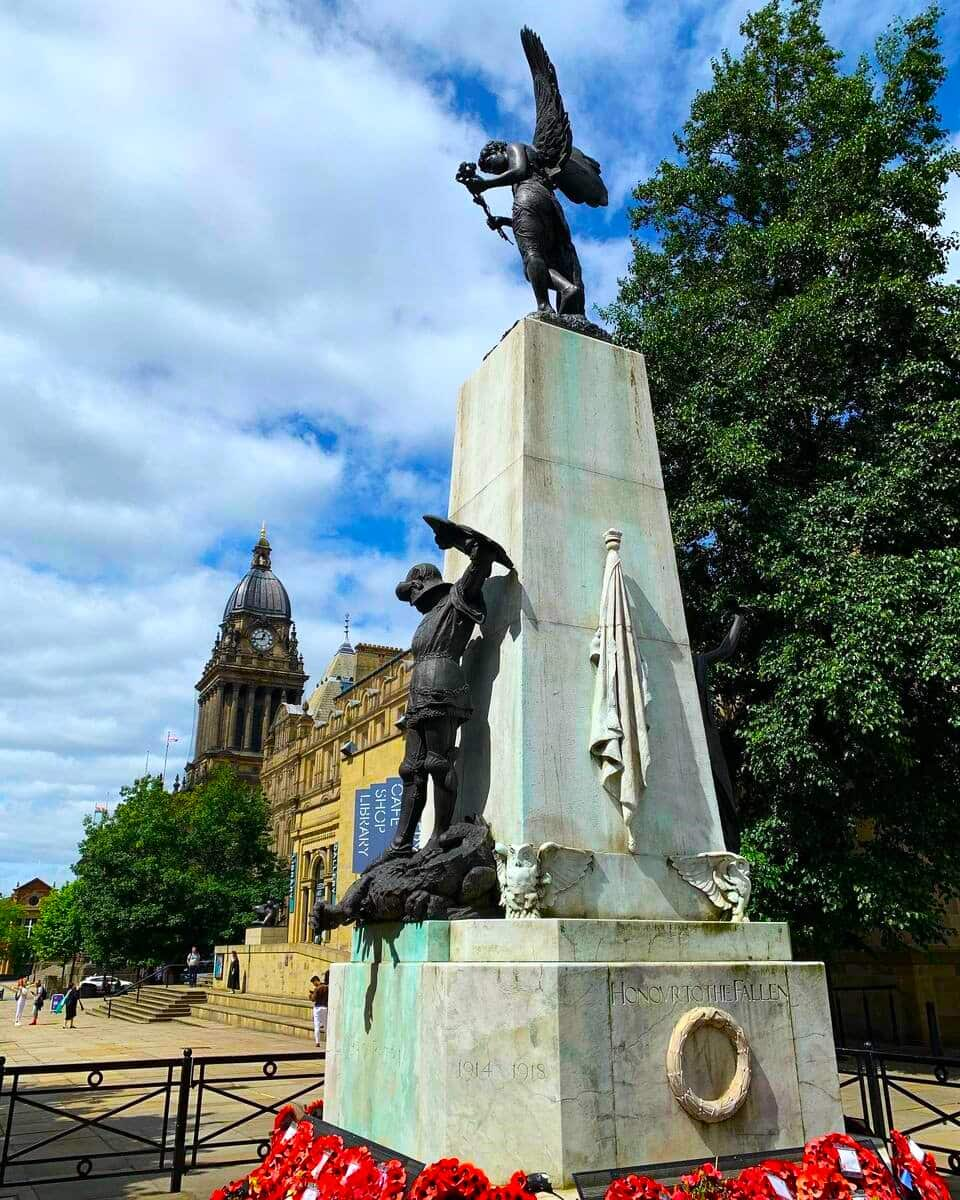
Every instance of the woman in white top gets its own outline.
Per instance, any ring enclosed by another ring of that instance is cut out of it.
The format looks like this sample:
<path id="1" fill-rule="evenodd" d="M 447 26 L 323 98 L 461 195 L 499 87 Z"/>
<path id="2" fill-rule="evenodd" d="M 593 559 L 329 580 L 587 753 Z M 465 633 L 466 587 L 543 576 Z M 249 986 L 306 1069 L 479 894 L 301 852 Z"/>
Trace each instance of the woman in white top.
<path id="1" fill-rule="evenodd" d="M 18 982 L 15 992 L 15 1019 L 14 1024 L 18 1026 L 22 1024 L 22 1017 L 26 1003 L 28 991 L 25 981 L 22 977 Z"/>

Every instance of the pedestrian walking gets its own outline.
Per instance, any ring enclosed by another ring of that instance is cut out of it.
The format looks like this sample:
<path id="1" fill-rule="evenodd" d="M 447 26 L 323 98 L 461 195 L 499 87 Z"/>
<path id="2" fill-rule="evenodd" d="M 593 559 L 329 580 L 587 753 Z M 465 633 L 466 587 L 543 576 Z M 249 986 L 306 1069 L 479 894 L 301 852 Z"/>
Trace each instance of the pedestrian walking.
<path id="1" fill-rule="evenodd" d="M 195 987 L 197 983 L 198 968 L 201 960 L 196 946 L 193 946 L 186 959 L 188 982 L 190 986 Z"/>
<path id="2" fill-rule="evenodd" d="M 42 1011 L 47 995 L 46 989 L 40 980 L 36 980 L 34 988 L 33 1017 L 29 1024 L 32 1025 L 37 1025 L 40 1012 Z"/>
<path id="3" fill-rule="evenodd" d="M 311 985 L 309 997 L 313 1005 L 313 1022 L 315 1038 L 315 1044 L 319 1049 L 321 1042 L 321 1032 L 325 1042 L 328 1008 L 328 981 L 329 971 L 326 971 L 322 979 L 315 974 L 310 981 Z"/>
<path id="4" fill-rule="evenodd" d="M 227 985 L 228 990 L 235 992 L 239 991 L 240 987 L 240 965 L 238 956 L 235 950 L 231 952 L 231 959 L 228 972 Z"/>
<path id="5" fill-rule="evenodd" d="M 25 979 L 21 978 L 18 981 L 15 992 L 15 1017 L 14 1024 L 19 1027 L 22 1023 L 22 1018 L 26 1003 L 28 994 L 28 988 Z"/>
<path id="6" fill-rule="evenodd" d="M 63 998 L 62 1006 L 64 1017 L 64 1028 L 75 1028 L 75 1020 L 78 1004 L 81 1009 L 85 1011 L 81 1001 L 79 989 L 75 984 L 71 983 Z"/>

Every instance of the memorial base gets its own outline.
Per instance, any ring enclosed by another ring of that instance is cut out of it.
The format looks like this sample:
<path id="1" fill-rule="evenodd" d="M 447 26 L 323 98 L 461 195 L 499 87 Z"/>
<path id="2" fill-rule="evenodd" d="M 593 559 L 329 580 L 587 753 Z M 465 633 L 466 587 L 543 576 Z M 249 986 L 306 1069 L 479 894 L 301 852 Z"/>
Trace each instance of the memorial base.
<path id="1" fill-rule="evenodd" d="M 449 1155 L 473 1162 L 499 1183 L 517 1169 L 548 1173 L 556 1186 L 568 1186 L 574 1171 L 800 1145 L 813 1136 L 843 1127 L 823 964 L 791 962 L 788 928 L 782 924 L 558 919 L 554 920 L 434 922 L 358 933 L 353 962 L 332 966 L 325 1105 L 327 1120 L 427 1163 Z M 712 1122 L 690 1115 L 691 1097 L 712 1101 L 741 1089 L 749 1081 L 737 1112 Z M 746 1039 L 738 1057 L 729 1017 Z M 676 1053 L 685 1018 L 692 1029 Z M 685 1108 L 676 1097 L 686 1087 Z"/>

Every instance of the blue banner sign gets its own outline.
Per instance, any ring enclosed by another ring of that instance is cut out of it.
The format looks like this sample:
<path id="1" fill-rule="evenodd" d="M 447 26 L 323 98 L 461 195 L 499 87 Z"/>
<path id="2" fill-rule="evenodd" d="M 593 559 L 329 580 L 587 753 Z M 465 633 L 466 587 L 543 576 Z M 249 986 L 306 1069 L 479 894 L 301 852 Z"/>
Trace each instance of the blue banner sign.
<path id="1" fill-rule="evenodd" d="M 290 856 L 289 904 L 289 909 L 292 913 L 295 908 L 295 898 L 297 871 L 297 855 L 293 851 Z"/>
<path id="2" fill-rule="evenodd" d="M 381 857 L 393 838 L 400 817 L 403 787 L 400 777 L 394 777 L 356 791 L 353 848 L 353 871 L 357 874 Z"/>

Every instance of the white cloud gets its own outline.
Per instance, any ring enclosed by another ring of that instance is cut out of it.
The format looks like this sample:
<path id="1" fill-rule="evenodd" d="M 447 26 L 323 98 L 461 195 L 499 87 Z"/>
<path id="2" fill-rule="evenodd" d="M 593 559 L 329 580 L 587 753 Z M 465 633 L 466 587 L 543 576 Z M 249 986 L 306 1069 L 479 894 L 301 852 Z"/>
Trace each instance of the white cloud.
<path id="1" fill-rule="evenodd" d="M 425 84 L 390 70 L 372 50 L 340 36 L 328 21 L 315 38 L 277 6 L 165 4 L 146 22 L 141 8 L 104 0 L 89 19 L 46 26 L 11 16 L 0 44 L 0 71 L 20 103 L 7 116 L 2 146 L 8 158 L 0 207 L 0 320 L 30 348 L 78 367 L 126 380 L 147 371 L 154 406 L 173 415 L 198 409 L 234 419 L 295 410 L 319 420 L 357 424 L 421 440 L 450 430 L 449 399 L 467 361 L 475 360 L 523 292 L 452 177 L 452 166 L 477 139 L 477 130 L 443 106 Z"/>
<path id="2" fill-rule="evenodd" d="M 208 655 L 225 601 L 241 569 L 196 568 L 151 582 L 105 583 L 78 582 L 12 561 L 0 561 L 9 624 L 17 630 L 18 650 L 9 657 L 0 704 L 0 780 L 0 870 L 14 880 L 35 873 L 29 863 L 71 863 L 84 814 L 92 816 L 96 802 L 116 802 L 118 788 L 141 773 L 149 750 L 152 770 L 159 770 L 168 729 L 181 739 L 171 745 L 168 777 L 181 770 L 189 752 L 193 713 L 193 686 Z M 354 639 L 407 646 L 413 624 L 411 611 L 392 598 L 393 586 L 406 570 L 408 559 L 345 543 L 332 550 L 307 551 L 275 537 L 274 566 L 291 593 L 302 648 L 314 648 L 307 669 L 318 679 L 341 637 L 342 610 L 351 611 Z"/>

